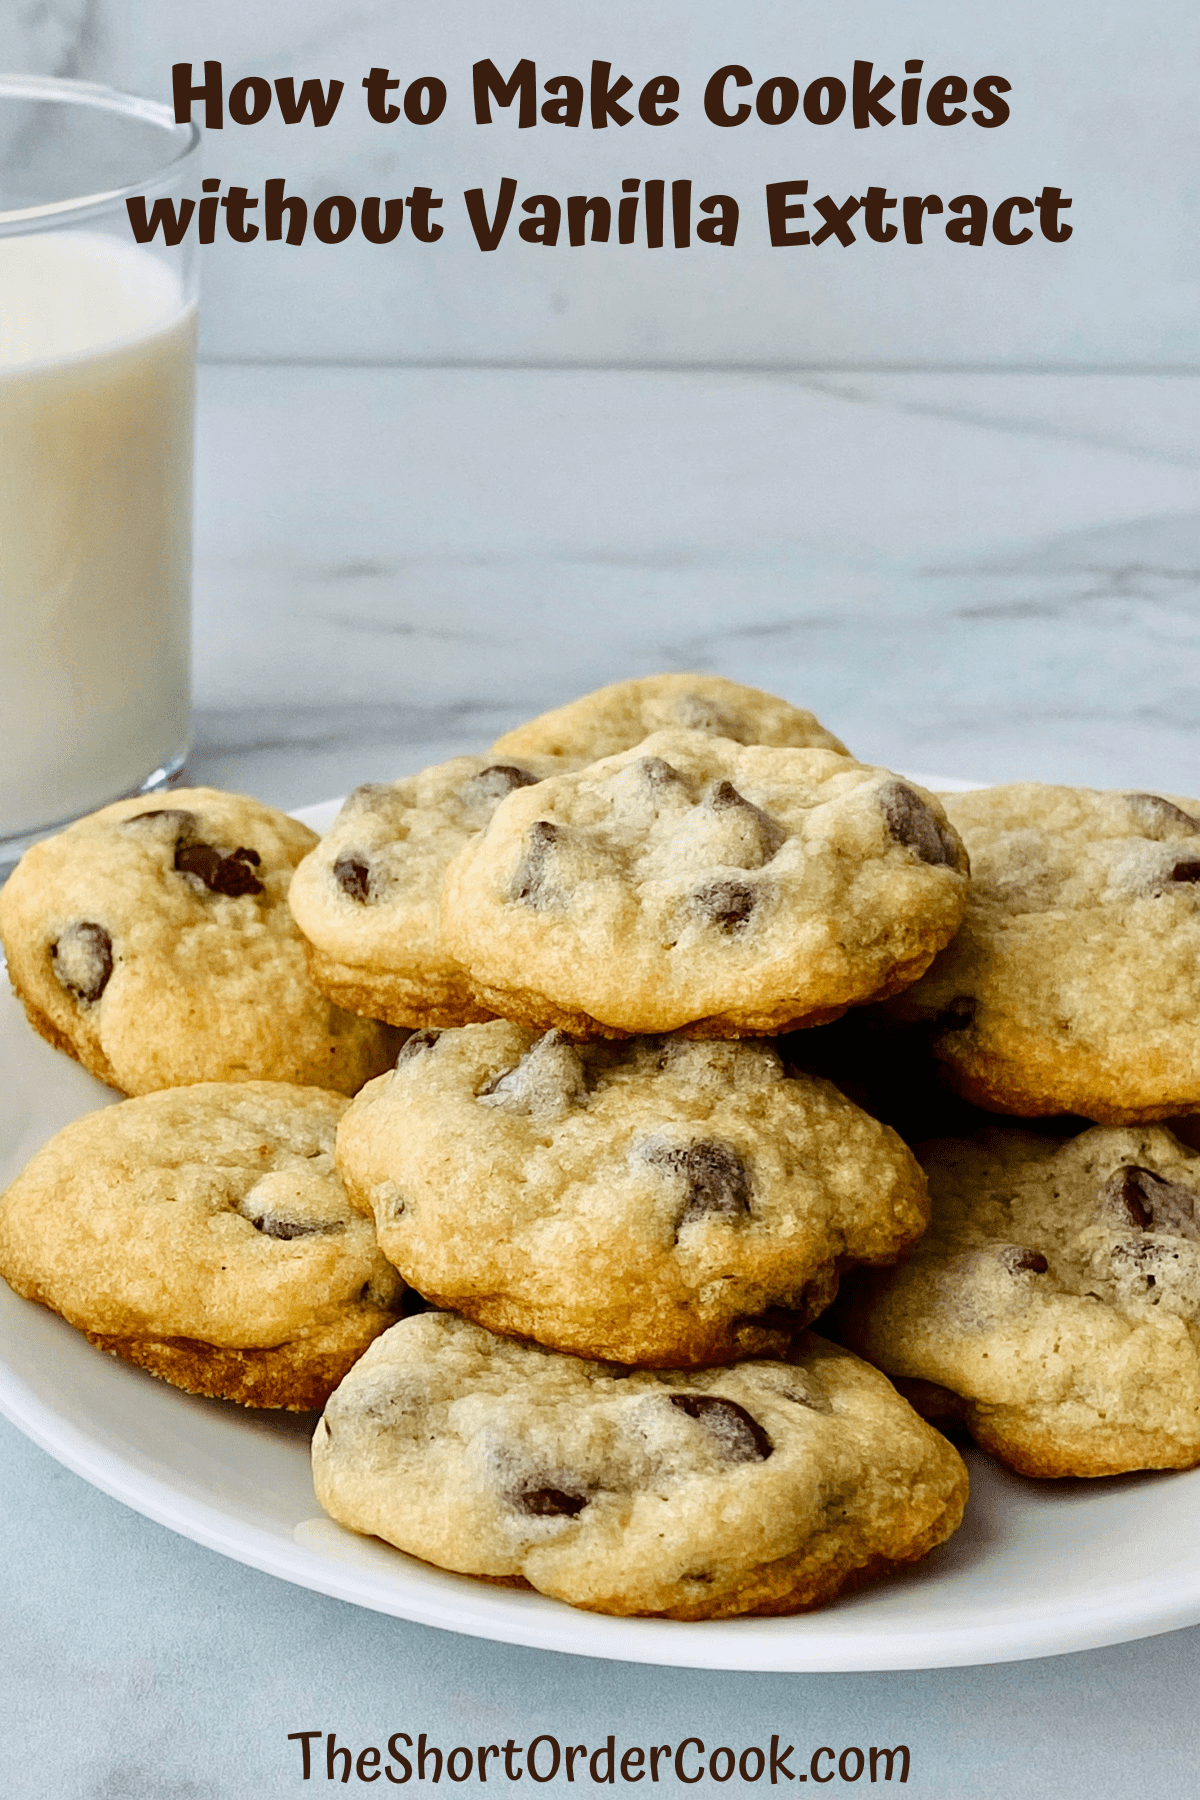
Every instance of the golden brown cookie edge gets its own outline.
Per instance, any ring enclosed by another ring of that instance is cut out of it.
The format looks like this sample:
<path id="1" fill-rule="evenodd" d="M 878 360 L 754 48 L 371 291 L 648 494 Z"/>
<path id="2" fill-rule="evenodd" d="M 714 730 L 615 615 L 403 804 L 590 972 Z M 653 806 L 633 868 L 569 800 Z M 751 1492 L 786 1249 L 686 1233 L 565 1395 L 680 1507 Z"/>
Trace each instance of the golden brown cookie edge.
<path id="1" fill-rule="evenodd" d="M 362 1315 L 359 1331 L 334 1347 L 312 1352 L 303 1338 L 267 1348 L 228 1348 L 184 1337 L 110 1336 L 83 1330 L 83 1335 L 96 1348 L 143 1369 L 172 1386 L 203 1397 L 228 1400 L 247 1407 L 295 1411 L 319 1410 L 372 1341 L 397 1321 L 398 1315 L 368 1305 L 355 1310 Z"/>

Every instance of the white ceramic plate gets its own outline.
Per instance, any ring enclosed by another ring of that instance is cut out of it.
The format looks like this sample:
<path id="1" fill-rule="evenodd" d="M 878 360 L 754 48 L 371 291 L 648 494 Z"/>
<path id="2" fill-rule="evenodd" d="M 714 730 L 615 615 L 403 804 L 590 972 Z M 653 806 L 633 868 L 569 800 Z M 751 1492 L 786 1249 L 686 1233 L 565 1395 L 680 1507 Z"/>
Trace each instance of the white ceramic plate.
<path id="1" fill-rule="evenodd" d="M 0 1281 L 0 1411 L 52 1456 L 120 1501 L 209 1548 L 295 1583 L 384 1613 L 492 1639 L 577 1654 L 668 1665 L 759 1670 L 888 1670 L 1002 1661 L 1086 1649 L 1200 1622 L 1200 1471 L 1043 1485 L 1025 1481 L 971 1452 L 972 1495 L 964 1526 L 951 1542 L 910 1573 L 809 1616 L 692 1624 L 582 1614 L 532 1593 L 496 1588 L 427 1567 L 378 1542 L 349 1534 L 318 1513 L 308 1473 L 308 1419 L 257 1413 L 184 1395 L 126 1364 L 98 1354 L 58 1317 L 19 1299 Z M 32 1034 L 7 990 L 0 999 L 0 1182 L 5 1182 L 52 1133 L 72 1118 L 115 1099 L 114 1095 Z M 318 829 L 330 822 L 337 802 L 301 814 Z M 916 777 L 944 790 L 972 784 Z"/>

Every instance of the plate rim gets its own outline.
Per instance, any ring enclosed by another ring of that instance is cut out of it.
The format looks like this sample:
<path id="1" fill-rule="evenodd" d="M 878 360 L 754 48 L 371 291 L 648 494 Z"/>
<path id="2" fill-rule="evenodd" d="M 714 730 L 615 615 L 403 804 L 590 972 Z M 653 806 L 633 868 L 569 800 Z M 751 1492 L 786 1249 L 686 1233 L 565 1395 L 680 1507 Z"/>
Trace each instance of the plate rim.
<path id="1" fill-rule="evenodd" d="M 1042 1620 L 1019 1617 L 1001 1625 L 915 1626 L 907 1636 L 888 1636 L 885 1654 L 869 1620 L 849 1614 L 845 1628 L 810 1638 L 795 1627 L 807 1616 L 834 1619 L 832 1610 L 809 1615 L 688 1622 L 582 1613 L 540 1595 L 490 1587 L 457 1575 L 445 1601 L 412 1593 L 401 1597 L 372 1591 L 370 1565 L 345 1564 L 226 1512 L 136 1468 L 58 1414 L 52 1432 L 41 1421 L 46 1408 L 12 1370 L 0 1360 L 0 1414 L 56 1461 L 122 1505 L 209 1550 L 281 1580 L 385 1616 L 500 1643 L 600 1660 L 751 1673 L 878 1673 L 986 1665 L 1076 1653 L 1163 1634 L 1200 1623 L 1200 1562 L 1190 1584 L 1178 1585 L 1172 1602 L 1133 1622 L 1108 1591 L 1089 1606 Z M 968 1459 L 979 1463 L 984 1454 L 969 1446 Z M 736 1643 L 745 1630 L 744 1652 Z"/>

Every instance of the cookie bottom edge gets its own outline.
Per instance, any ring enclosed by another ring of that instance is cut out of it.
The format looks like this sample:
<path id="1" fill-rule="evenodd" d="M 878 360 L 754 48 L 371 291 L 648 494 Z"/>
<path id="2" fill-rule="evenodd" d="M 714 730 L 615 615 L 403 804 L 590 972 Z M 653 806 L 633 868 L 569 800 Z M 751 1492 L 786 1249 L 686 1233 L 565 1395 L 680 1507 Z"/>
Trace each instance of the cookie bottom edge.
<path id="1" fill-rule="evenodd" d="M 937 1383 L 918 1378 L 890 1376 L 894 1386 L 920 1416 L 942 1428 L 961 1426 L 980 1448 L 1019 1475 L 1036 1480 L 1095 1479 L 1138 1473 L 1182 1471 L 1200 1466 L 1200 1439 L 1189 1444 L 1160 1431 L 1149 1431 L 1135 1425 L 1054 1428 L 1052 1424 L 1035 1421 L 1024 1409 L 983 1406 Z"/>
<path id="2" fill-rule="evenodd" d="M 352 1343 L 305 1356 L 301 1339 L 266 1348 L 228 1348 L 185 1337 L 139 1337 L 110 1335 L 84 1330 L 83 1335 L 95 1348 L 144 1370 L 172 1386 L 202 1397 L 231 1401 L 242 1406 L 272 1410 L 319 1411 L 374 1338 L 396 1321 L 394 1316 L 380 1311 L 371 1331 Z"/>
<path id="3" fill-rule="evenodd" d="M 1054 1057 L 1045 1053 L 1046 1047 L 1031 1039 L 1023 1056 L 979 1052 L 958 1056 L 943 1037 L 933 1044 L 934 1055 L 947 1072 L 954 1090 L 966 1101 L 997 1116 L 1021 1119 L 1073 1114 L 1105 1127 L 1129 1127 L 1153 1123 L 1200 1112 L 1200 1091 L 1173 1092 L 1154 1099 L 1143 1096 L 1139 1104 L 1130 1104 L 1130 1084 L 1120 1083 L 1116 1092 L 1108 1082 L 1089 1083 L 1053 1070 Z M 1030 1080 L 1030 1070 L 1047 1069 L 1045 1080 Z"/>
<path id="4" fill-rule="evenodd" d="M 496 1014 L 477 1003 L 467 985 L 449 980 L 433 982 L 427 987 L 418 981 L 395 972 L 378 972 L 337 960 L 306 940 L 306 957 L 310 978 L 324 997 L 345 1012 L 407 1030 L 430 1028 L 442 1029 L 490 1021 Z"/>

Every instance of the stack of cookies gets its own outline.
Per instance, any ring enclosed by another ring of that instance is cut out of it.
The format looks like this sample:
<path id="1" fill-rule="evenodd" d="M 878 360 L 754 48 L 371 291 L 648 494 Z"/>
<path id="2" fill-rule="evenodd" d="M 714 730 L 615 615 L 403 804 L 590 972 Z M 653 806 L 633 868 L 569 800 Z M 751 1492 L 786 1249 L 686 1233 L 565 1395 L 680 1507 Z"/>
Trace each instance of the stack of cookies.
<path id="1" fill-rule="evenodd" d="M 1025 1473 L 1097 1473 L 1200 1461 L 1200 1158 L 1161 1121 L 1200 1109 L 1200 817 L 1191 801 L 1022 786 L 938 799 L 888 771 L 859 764 L 808 712 L 713 676 L 624 681 L 520 727 L 477 756 L 355 791 L 324 840 L 253 801 L 199 789 L 111 806 L 28 853 L 0 898 L 9 971 L 35 1028 L 133 1098 L 67 1127 L 0 1200 L 0 1273 L 110 1350 L 185 1388 L 260 1405 L 325 1408 L 312 1444 L 317 1494 L 335 1518 L 433 1563 L 603 1611 L 694 1619 L 797 1611 L 927 1553 L 957 1528 L 968 1485 L 961 1458 L 928 1418 L 961 1428 Z M 918 1144 L 936 1115 L 957 1135 Z"/>
<path id="2" fill-rule="evenodd" d="M 313 1444 L 318 1496 L 335 1517 L 438 1564 L 539 1589 L 591 1609 L 695 1618 L 798 1610 L 927 1551 L 956 1528 L 967 1489 L 961 1460 L 872 1370 L 804 1330 L 832 1301 L 844 1268 L 892 1265 L 926 1229 L 927 1184 L 901 1139 L 823 1080 L 785 1066 L 773 1039 L 895 993 L 922 973 L 961 922 L 967 857 L 937 802 L 886 771 L 859 766 L 806 712 L 717 678 L 674 676 L 622 683 L 518 729 L 479 760 L 459 759 L 405 783 L 359 790 L 296 877 L 290 894 L 319 985 L 341 1003 L 413 1028 L 393 1072 L 364 1087 L 338 1129 L 338 1164 L 352 1204 L 373 1218 L 382 1251 L 435 1312 L 407 1319 L 367 1354 L 330 1402 Z"/>
<path id="3" fill-rule="evenodd" d="M 881 1066 L 918 1055 L 922 1039 L 969 1107 L 987 1109 L 919 1149 L 934 1200 L 931 1231 L 902 1270 L 851 1284 L 839 1322 L 843 1339 L 886 1371 L 929 1417 L 963 1423 L 979 1443 L 1025 1475 L 1090 1477 L 1200 1463 L 1200 1158 L 1195 1149 L 1200 1092 L 1200 801 L 1140 792 L 1101 792 L 1025 783 L 945 797 L 945 810 L 970 850 L 973 878 L 962 928 L 921 980 L 890 1005 L 892 1020 L 875 1033 L 888 1048 Z"/>
<path id="4" fill-rule="evenodd" d="M 335 1129 L 352 1093 L 394 1061 L 402 1034 L 333 1006 L 312 982 L 286 896 L 296 867 L 318 840 L 304 825 L 253 800 L 198 788 L 118 802 L 29 850 L 0 893 L 0 930 L 12 983 L 35 1030 L 130 1099 L 74 1121 L 40 1152 L 0 1199 L 0 1271 L 17 1293 L 52 1307 L 100 1346 L 190 1391 L 252 1405 L 307 1409 L 321 1405 L 370 1341 L 399 1318 L 403 1282 L 379 1252 L 372 1226 L 349 1206 L 334 1164 Z"/>

